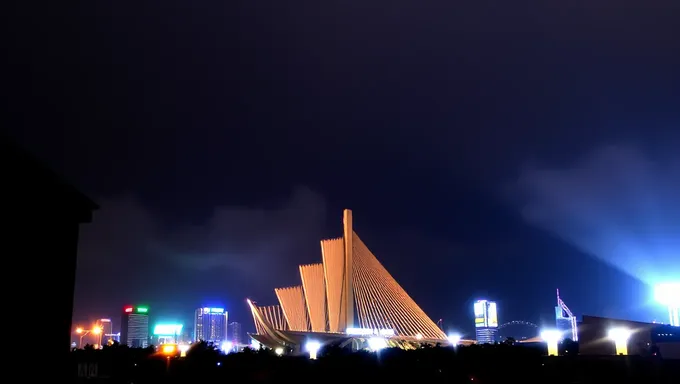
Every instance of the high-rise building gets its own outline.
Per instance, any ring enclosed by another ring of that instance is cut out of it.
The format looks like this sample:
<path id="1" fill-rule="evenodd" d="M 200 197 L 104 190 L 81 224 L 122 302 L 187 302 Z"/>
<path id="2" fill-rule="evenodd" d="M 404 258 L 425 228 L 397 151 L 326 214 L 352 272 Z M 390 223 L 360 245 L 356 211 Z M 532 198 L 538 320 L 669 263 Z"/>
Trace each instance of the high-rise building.
<path id="1" fill-rule="evenodd" d="M 223 308 L 213 308 L 205 307 L 203 308 L 199 308 L 195 311 L 194 326 L 194 340 L 198 341 L 201 340 L 214 343 L 220 345 L 227 340 L 228 314 Z"/>
<path id="2" fill-rule="evenodd" d="M 495 343 L 498 330 L 498 323 L 497 306 L 496 302 L 485 300 L 477 300 L 473 306 L 475 321 L 476 339 L 478 343 Z"/>
<path id="3" fill-rule="evenodd" d="M 124 308 L 121 323 L 121 331 L 120 342 L 123 344 L 133 348 L 145 348 L 149 346 L 149 311 L 148 307 L 142 306 L 129 306 Z"/>
<path id="4" fill-rule="evenodd" d="M 229 340 L 235 345 L 240 345 L 242 342 L 241 324 L 238 322 L 231 322 L 230 324 L 229 322 L 228 332 Z"/>

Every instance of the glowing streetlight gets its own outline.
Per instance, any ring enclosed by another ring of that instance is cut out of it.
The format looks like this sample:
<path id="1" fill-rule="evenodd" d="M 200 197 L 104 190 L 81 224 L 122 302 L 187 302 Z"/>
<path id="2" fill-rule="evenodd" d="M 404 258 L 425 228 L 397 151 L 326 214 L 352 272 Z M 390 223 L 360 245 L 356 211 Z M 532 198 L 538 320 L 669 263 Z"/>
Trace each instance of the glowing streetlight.
<path id="1" fill-rule="evenodd" d="M 101 334 L 102 330 L 100 327 L 95 327 L 92 329 L 92 333 L 95 335 L 97 335 Z"/>
<path id="2" fill-rule="evenodd" d="M 448 335 L 447 338 L 450 344 L 454 347 L 455 347 L 460 343 L 461 337 L 459 334 L 450 334 L 452 335 Z"/>
<path id="3" fill-rule="evenodd" d="M 555 330 L 545 330 L 541 332 L 541 339 L 547 343 L 548 351 L 548 356 L 559 356 L 558 344 L 562 336 L 562 332 Z"/>
<path id="4" fill-rule="evenodd" d="M 680 281 L 675 283 L 668 283 L 658 284 L 655 288 L 654 296 L 656 301 L 663 305 L 668 307 L 670 320 L 670 325 L 676 326 L 680 326 Z"/>
<path id="5" fill-rule="evenodd" d="M 628 341 L 632 333 L 630 330 L 623 328 L 614 328 L 608 331 L 608 337 L 614 341 L 617 355 L 628 355 Z"/>
<path id="6" fill-rule="evenodd" d="M 308 353 L 309 353 L 310 359 L 315 359 L 317 358 L 317 354 L 321 346 L 319 342 L 315 341 L 310 341 L 306 343 L 305 348 Z"/>
<path id="7" fill-rule="evenodd" d="M 78 334 L 82 334 L 84 331 L 84 329 L 80 327 L 76 328 L 75 332 Z"/>

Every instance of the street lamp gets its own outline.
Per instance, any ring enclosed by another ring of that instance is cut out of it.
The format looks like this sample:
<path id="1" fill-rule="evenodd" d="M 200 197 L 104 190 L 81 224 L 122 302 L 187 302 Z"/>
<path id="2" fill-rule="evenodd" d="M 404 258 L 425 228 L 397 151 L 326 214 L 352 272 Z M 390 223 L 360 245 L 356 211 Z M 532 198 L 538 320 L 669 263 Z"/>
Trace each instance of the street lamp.
<path id="1" fill-rule="evenodd" d="M 94 329 L 88 330 L 84 329 L 81 327 L 76 328 L 75 332 L 80 335 L 79 344 L 79 348 L 82 348 L 82 341 L 85 336 L 91 333 L 99 338 L 98 339 L 98 343 L 100 344 L 102 330 L 100 327 L 96 326 L 92 328 Z"/>
<path id="2" fill-rule="evenodd" d="M 558 349 L 558 344 L 562 336 L 562 332 L 555 330 L 545 330 L 541 332 L 541 339 L 547 343 L 548 351 L 548 356 L 559 356 Z"/>
<path id="3" fill-rule="evenodd" d="M 609 338 L 613 340 L 615 344 L 616 352 L 617 355 L 628 355 L 628 341 L 632 333 L 631 331 L 625 328 L 614 328 L 609 330 L 608 334 Z"/>

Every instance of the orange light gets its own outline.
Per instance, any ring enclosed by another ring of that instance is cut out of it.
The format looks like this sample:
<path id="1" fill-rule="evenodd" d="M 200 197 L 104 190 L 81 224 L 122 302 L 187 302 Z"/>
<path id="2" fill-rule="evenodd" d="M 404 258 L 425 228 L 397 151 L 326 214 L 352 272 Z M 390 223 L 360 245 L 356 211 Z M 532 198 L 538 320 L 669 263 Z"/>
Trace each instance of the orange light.
<path id="1" fill-rule="evenodd" d="M 78 327 L 75 332 L 79 334 L 83 333 L 83 328 L 79 327 Z"/>
<path id="2" fill-rule="evenodd" d="M 103 330 L 99 327 L 94 327 L 92 331 L 93 334 L 96 335 L 100 334 L 102 331 Z"/>
<path id="3" fill-rule="evenodd" d="M 176 353 L 177 348 L 176 345 L 172 345 L 163 345 L 162 348 L 162 353 L 167 354 L 172 354 Z"/>

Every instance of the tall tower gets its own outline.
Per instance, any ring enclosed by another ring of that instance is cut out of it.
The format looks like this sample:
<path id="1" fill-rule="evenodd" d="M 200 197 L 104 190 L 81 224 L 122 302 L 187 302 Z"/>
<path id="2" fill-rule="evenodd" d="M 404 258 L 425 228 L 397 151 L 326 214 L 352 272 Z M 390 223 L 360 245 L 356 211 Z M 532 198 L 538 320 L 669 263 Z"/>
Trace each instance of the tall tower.
<path id="1" fill-rule="evenodd" d="M 227 341 L 228 315 L 224 308 L 215 308 L 205 307 L 203 308 L 199 308 L 195 311 L 194 322 L 194 340 L 197 341 L 201 340 L 214 343 L 220 346 L 222 342 Z"/>
<path id="2" fill-rule="evenodd" d="M 344 246 L 345 262 L 343 276 L 342 307 L 341 320 L 345 323 L 341 328 L 343 331 L 354 326 L 354 300 L 352 278 L 353 270 L 352 266 L 353 260 L 353 241 L 354 233 L 353 228 L 352 211 L 346 208 L 343 213 Z"/>
<path id="3" fill-rule="evenodd" d="M 149 311 L 148 307 L 140 306 L 135 307 L 129 306 L 124 308 L 121 323 L 121 330 L 120 343 L 128 346 L 132 348 L 146 348 L 149 344 Z"/>

